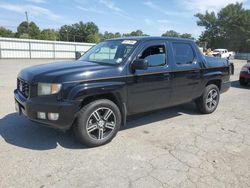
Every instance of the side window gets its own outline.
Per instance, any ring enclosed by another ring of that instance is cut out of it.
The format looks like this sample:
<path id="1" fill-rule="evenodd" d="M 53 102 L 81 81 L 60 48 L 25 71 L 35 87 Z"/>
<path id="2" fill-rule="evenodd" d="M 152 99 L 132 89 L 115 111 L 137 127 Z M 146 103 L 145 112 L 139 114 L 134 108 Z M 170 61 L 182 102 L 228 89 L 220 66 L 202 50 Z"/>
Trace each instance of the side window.
<path id="1" fill-rule="evenodd" d="M 173 47 L 174 57 L 177 65 L 190 65 L 192 64 L 195 57 L 193 49 L 191 45 L 190 44 L 182 43 L 173 43 Z"/>
<path id="2" fill-rule="evenodd" d="M 166 64 L 166 53 L 165 46 L 163 45 L 159 45 L 155 46 L 151 46 L 145 49 L 142 53 L 140 59 L 144 59 L 148 61 L 149 67 L 151 67 L 162 66 Z"/>

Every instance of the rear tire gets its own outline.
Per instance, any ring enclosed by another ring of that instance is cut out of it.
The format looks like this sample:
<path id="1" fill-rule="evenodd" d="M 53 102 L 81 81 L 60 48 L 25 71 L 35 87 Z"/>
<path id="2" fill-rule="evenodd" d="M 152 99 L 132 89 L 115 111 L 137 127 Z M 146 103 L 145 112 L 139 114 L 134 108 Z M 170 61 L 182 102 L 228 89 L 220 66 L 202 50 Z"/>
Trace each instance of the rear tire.
<path id="1" fill-rule="evenodd" d="M 208 114 L 213 113 L 216 109 L 218 105 L 220 97 L 220 93 L 218 87 L 216 85 L 212 84 L 207 86 L 206 87 L 203 93 L 201 97 L 200 97 L 195 101 L 196 103 L 197 108 L 200 112 L 204 114 Z"/>
<path id="2" fill-rule="evenodd" d="M 240 78 L 240 80 L 239 81 L 241 86 L 245 86 L 249 83 L 244 79 L 246 78 Z"/>
<path id="3" fill-rule="evenodd" d="M 79 142 L 87 146 L 92 147 L 100 146 L 108 143 L 115 137 L 121 126 L 121 114 L 119 109 L 116 104 L 109 100 L 105 99 L 101 99 L 92 102 L 83 107 L 79 112 L 77 116 L 75 124 L 73 128 L 76 137 Z"/>

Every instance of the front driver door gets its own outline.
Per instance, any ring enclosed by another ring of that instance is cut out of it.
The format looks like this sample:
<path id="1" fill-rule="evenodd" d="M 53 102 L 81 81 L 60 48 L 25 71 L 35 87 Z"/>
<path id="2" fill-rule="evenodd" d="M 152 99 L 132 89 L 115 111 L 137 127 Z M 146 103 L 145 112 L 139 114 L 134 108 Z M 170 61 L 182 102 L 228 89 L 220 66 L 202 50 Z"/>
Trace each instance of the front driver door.
<path id="1" fill-rule="evenodd" d="M 170 98 L 170 76 L 169 72 L 170 68 L 168 63 L 167 52 L 167 45 L 165 41 L 154 41 L 152 42 L 146 42 L 140 50 L 136 57 L 137 58 L 144 59 L 148 61 L 149 66 L 147 70 L 135 70 L 131 77 L 128 78 L 128 113 L 131 114 L 139 113 L 162 108 L 168 106 Z"/>

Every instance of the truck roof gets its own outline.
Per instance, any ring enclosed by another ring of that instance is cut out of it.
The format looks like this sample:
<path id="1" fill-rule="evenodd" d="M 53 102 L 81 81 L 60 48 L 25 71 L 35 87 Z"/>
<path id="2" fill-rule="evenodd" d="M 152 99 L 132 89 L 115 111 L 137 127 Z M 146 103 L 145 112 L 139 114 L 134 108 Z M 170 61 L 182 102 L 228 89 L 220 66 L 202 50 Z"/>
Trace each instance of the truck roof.
<path id="1" fill-rule="evenodd" d="M 182 41 L 187 41 L 191 42 L 190 41 L 194 42 L 194 40 L 190 39 L 181 38 L 169 37 L 162 37 L 146 36 L 142 36 L 138 37 L 123 37 L 119 38 L 109 39 L 107 40 L 129 40 L 144 41 L 159 40 L 167 40 Z"/>

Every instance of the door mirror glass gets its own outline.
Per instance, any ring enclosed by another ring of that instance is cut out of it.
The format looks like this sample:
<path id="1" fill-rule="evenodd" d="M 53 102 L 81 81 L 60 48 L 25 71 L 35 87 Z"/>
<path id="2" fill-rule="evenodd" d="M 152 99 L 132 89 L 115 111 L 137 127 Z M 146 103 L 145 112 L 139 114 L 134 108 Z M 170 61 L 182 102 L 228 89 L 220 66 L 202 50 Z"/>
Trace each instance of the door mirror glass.
<path id="1" fill-rule="evenodd" d="M 148 67 L 148 61 L 144 59 L 136 59 L 132 64 L 132 69 L 137 70 L 146 70 Z"/>

